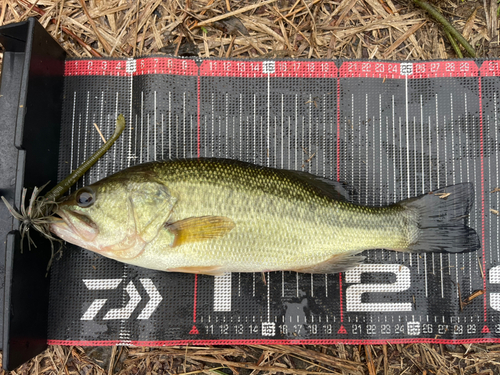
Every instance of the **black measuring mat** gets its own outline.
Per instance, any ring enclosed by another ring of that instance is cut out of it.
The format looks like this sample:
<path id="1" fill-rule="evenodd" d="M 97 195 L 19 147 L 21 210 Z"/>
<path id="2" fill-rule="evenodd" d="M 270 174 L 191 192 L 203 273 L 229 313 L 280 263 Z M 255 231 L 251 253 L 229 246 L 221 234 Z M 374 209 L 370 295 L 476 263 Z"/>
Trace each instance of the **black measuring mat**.
<path id="1" fill-rule="evenodd" d="M 128 127 L 111 151 L 92 168 L 78 188 L 129 166 L 147 161 L 177 158 L 220 157 L 236 159 L 273 167 L 300 170 L 348 183 L 354 188 L 353 202 L 368 205 L 381 206 L 461 182 L 475 183 L 475 201 L 467 223 L 477 231 L 483 247 L 476 252 L 461 254 L 404 254 L 383 250 L 366 251 L 365 263 L 343 274 L 318 275 L 277 272 L 262 274 L 236 273 L 215 277 L 152 271 L 120 263 L 68 244 L 61 259 L 54 263 L 51 274 L 49 344 L 94 345 L 126 344 L 145 345 L 268 343 L 296 343 L 477 342 L 500 340 L 499 192 L 492 192 L 499 186 L 499 145 L 500 62 L 474 60 L 410 62 L 287 60 L 283 61 L 197 60 L 151 57 L 132 60 L 68 60 L 66 66 L 60 157 L 60 179 L 77 166 L 102 144 L 95 123 L 107 139 L 112 134 L 117 113 L 124 113 Z"/>

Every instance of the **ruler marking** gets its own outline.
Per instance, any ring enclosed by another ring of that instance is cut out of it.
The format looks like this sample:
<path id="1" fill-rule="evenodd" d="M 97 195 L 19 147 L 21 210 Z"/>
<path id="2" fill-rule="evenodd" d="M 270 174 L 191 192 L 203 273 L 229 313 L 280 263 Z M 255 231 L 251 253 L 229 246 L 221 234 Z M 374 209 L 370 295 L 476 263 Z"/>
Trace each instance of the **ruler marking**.
<path id="1" fill-rule="evenodd" d="M 113 166 L 113 173 L 117 173 L 116 172 L 118 168 L 117 166 L 117 162 L 118 158 L 116 156 L 117 148 L 114 149 Z M 118 115 L 119 99 L 119 93 L 117 90 L 116 95 L 115 114 L 115 115 L 113 120 L 117 119 Z M 124 152 L 125 137 L 121 137 L 121 142 L 120 153 L 122 154 L 120 159 L 122 159 Z M 109 121 L 109 116 L 108 118 L 108 123 Z M 111 125 L 110 123 L 110 127 L 111 129 Z"/>
<path id="2" fill-rule="evenodd" d="M 74 167 L 73 168 L 74 145 L 76 140 L 74 135 L 75 131 L 75 124 L 76 104 L 76 91 L 74 91 L 73 104 L 72 114 L 71 131 L 71 138 L 70 159 L 70 163 L 69 167 L 70 169 L 70 173 L 72 172 Z M 70 195 L 72 191 L 72 187 L 70 187 L 69 191 Z"/>
<path id="3" fill-rule="evenodd" d="M 464 110 L 465 116 L 466 144 L 466 150 L 469 150 L 468 140 L 469 136 L 469 125 L 468 110 L 467 93 L 464 93 Z M 473 293 L 472 292 L 472 268 L 473 266 L 472 255 L 473 254 L 469 253 L 468 262 L 469 260 L 469 266 L 467 267 L 469 270 L 469 294 Z M 466 168 L 467 174 L 466 172 L 467 180 L 470 176 L 469 158 L 466 158 Z M 470 215 L 471 225 L 472 227 L 473 225 L 474 219 L 474 215 Z"/>
<path id="4" fill-rule="evenodd" d="M 169 90 L 169 105 L 168 124 L 168 140 L 169 156 L 170 161 L 172 158 L 171 136 L 172 120 L 172 105 L 171 94 L 172 94 Z"/>
<path id="5" fill-rule="evenodd" d="M 309 130 L 308 149 L 308 153 L 312 155 L 313 154 L 312 145 L 312 118 L 312 111 L 313 101 L 312 94 L 310 94 L 309 97 L 309 112 L 308 110 L 309 118 Z M 310 164 L 312 164 L 310 161 L 306 167 L 311 171 L 312 168 L 309 167 Z M 316 160 L 318 158 L 317 154 L 316 156 Z M 305 120 L 306 119 L 303 119 L 303 124 Z"/>
<path id="6" fill-rule="evenodd" d="M 281 169 L 285 168 L 284 167 L 284 141 L 283 143 L 284 137 L 284 94 L 282 94 L 281 97 L 281 142 Z"/>
<path id="7" fill-rule="evenodd" d="M 242 137 L 243 132 L 243 128 L 242 119 L 243 115 L 242 102 L 242 93 L 240 93 L 240 106 L 239 111 L 240 119 L 239 126 L 239 130 L 240 140 L 239 138 L 240 148 L 239 153 L 241 161 L 243 158 L 243 135 Z"/>
<path id="8" fill-rule="evenodd" d="M 186 157 L 186 93 L 184 90 L 183 95 L 183 122 L 182 120 L 183 128 L 183 157 Z"/>
<path id="9" fill-rule="evenodd" d="M 222 275 L 214 277 L 214 297 L 213 308 L 214 312 L 231 312 L 231 295 L 232 277 L 232 273 L 226 273 Z"/>
<path id="10" fill-rule="evenodd" d="M 494 127 L 495 135 L 495 144 L 498 148 L 498 126 L 497 103 L 497 93 L 495 90 L 494 95 L 494 117 L 495 129 Z M 498 246 L 498 241 L 500 237 L 500 226 L 497 225 L 497 236 L 496 238 L 497 242 L 496 246 L 497 254 L 497 261 L 499 261 L 500 259 L 500 246 Z M 496 160 L 495 169 L 498 170 L 499 166 L 499 153 L 498 149 L 495 155 Z M 495 173 L 496 177 L 496 186 L 494 187 L 499 187 L 499 173 Z M 495 195 L 496 201 L 496 207 L 498 207 L 498 194 Z"/>
<path id="11" fill-rule="evenodd" d="M 85 134 L 88 134 L 89 112 L 90 93 L 88 90 L 87 92 L 86 112 L 85 125 Z M 84 137 L 84 160 L 87 160 L 87 137 Z M 89 184 L 89 173 L 87 172 L 82 180 L 82 184 L 84 185 Z M 85 184 L 85 180 L 87 181 Z"/>
<path id="12" fill-rule="evenodd" d="M 392 96 L 392 101 L 391 99 L 392 109 L 392 121 L 393 151 L 393 183 L 394 199 L 395 203 L 398 199 L 397 200 L 396 175 L 397 177 L 396 168 L 396 138 L 395 131 L 396 133 L 395 124 L 395 98 L 393 94 Z M 394 255 L 395 255 L 395 260 L 399 262 L 399 256 L 397 251 Z"/>
<path id="13" fill-rule="evenodd" d="M 154 94 L 154 115 L 153 119 L 154 123 L 154 153 L 155 151 L 154 158 L 155 162 L 157 159 L 157 93 L 155 89 Z"/>
<path id="14" fill-rule="evenodd" d="M 424 266 L 425 284 L 425 295 L 427 299 L 428 297 L 428 279 L 427 262 L 427 253 L 424 253 Z"/>
<path id="15" fill-rule="evenodd" d="M 271 322 L 270 317 L 270 274 L 271 273 L 267 272 L 267 322 Z"/>
<path id="16" fill-rule="evenodd" d="M 297 272 L 295 272 L 296 276 L 296 296 L 299 297 L 299 273 Z"/>
<path id="17" fill-rule="evenodd" d="M 328 274 L 326 274 L 324 275 L 325 283 L 325 297 L 328 297 Z"/>
<path id="18" fill-rule="evenodd" d="M 368 125 L 369 121 L 368 112 L 368 94 L 366 94 L 365 97 L 365 154 L 366 164 L 364 165 L 368 166 L 369 151 L 368 142 Z M 369 198 L 368 184 L 369 186 L 368 179 L 369 175 L 368 171 L 369 167 L 365 167 L 365 204 L 368 205 L 369 203 L 368 196 Z"/>
<path id="19" fill-rule="evenodd" d="M 254 119 L 253 123 L 254 127 L 253 126 L 254 130 L 253 138 L 254 142 L 253 147 L 254 153 L 253 160 L 255 164 L 257 160 L 257 153 L 256 155 L 257 145 L 257 124 L 256 105 L 256 94 L 254 94 L 254 108 L 253 115 Z"/>
<path id="20" fill-rule="evenodd" d="M 147 117 L 147 139 L 146 143 L 147 155 L 147 160 L 148 162 L 151 161 L 150 150 L 150 115 L 148 112 Z"/>
<path id="21" fill-rule="evenodd" d="M 140 148 L 141 150 L 144 146 L 143 141 L 143 132 L 144 120 L 143 122 L 144 116 L 144 93 L 145 92 L 141 91 L 141 108 L 140 133 Z M 140 163 L 143 163 L 143 152 L 140 152 Z"/>
<path id="22" fill-rule="evenodd" d="M 481 221 L 482 253 L 482 264 L 483 272 L 487 271 L 486 270 L 486 253 L 485 244 L 486 240 L 485 235 L 485 208 L 484 175 L 484 134 L 483 130 L 484 126 L 483 117 L 482 94 L 482 84 L 481 77 L 479 77 L 478 85 L 479 99 L 479 110 L 480 132 L 480 164 L 481 172 L 480 170 L 481 182 Z M 484 322 L 487 322 L 487 305 L 486 282 L 486 277 L 483 277 L 483 288 L 484 292 L 483 298 Z"/>
<path id="23" fill-rule="evenodd" d="M 436 131 L 436 144 L 437 148 L 436 155 L 436 163 L 437 183 L 437 187 L 440 188 L 440 176 L 439 169 L 440 171 L 439 160 L 439 127 L 438 106 L 438 95 L 436 92 L 435 97 L 435 111 Z"/>
<path id="24" fill-rule="evenodd" d="M 103 125 L 103 121 L 104 103 L 104 91 L 101 91 L 101 100 L 100 107 L 99 120 L 99 124 L 98 124 L 100 128 L 104 128 Z M 97 179 L 100 180 L 101 178 L 101 169 L 103 162 L 104 158 L 100 158 L 97 163 Z M 107 164 L 109 163 L 109 152 L 105 157 Z M 106 129 L 102 129 L 104 134 L 107 133 L 108 127 L 105 128 Z M 116 146 L 112 149 L 116 150 Z"/>
<path id="25" fill-rule="evenodd" d="M 161 140 L 161 144 L 162 142 L 161 149 L 161 158 L 163 161 L 164 157 L 164 115 L 162 112 L 161 117 L 161 133 L 162 131 Z"/>
<path id="26" fill-rule="evenodd" d="M 337 181 L 341 180 L 340 179 L 340 99 L 339 101 L 340 95 L 340 79 L 341 78 L 337 77 L 337 91 L 336 104 L 337 112 L 336 114 L 337 120 L 336 149 L 336 153 L 337 157 L 336 164 L 337 167 L 336 172 Z"/>
<path id="27" fill-rule="evenodd" d="M 431 128 L 432 128 L 431 124 L 432 124 L 431 116 L 429 115 L 428 119 L 429 123 L 428 125 L 429 139 L 429 189 L 430 191 L 433 190 L 432 173 L 432 133 L 431 135 L 432 131 Z"/>
<path id="28" fill-rule="evenodd" d="M 414 155 L 413 159 L 415 163 L 415 172 L 416 172 L 417 168 L 417 159 L 416 161 L 417 155 L 417 124 L 416 120 L 417 121 L 415 116 L 413 116 L 413 142 L 414 140 L 413 147 L 413 155 Z M 417 173 L 415 173 L 414 185 L 414 195 L 417 196 L 418 194 L 418 177 Z"/>
<path id="29" fill-rule="evenodd" d="M 281 292 L 281 296 L 283 297 L 285 296 L 284 292 L 285 294 L 284 288 L 285 284 L 284 277 L 284 271 L 281 271 L 281 277 L 282 285 Z"/>
<path id="30" fill-rule="evenodd" d="M 310 275 L 311 287 L 311 297 L 314 297 L 314 280 L 312 272 Z"/>
<path id="31" fill-rule="evenodd" d="M 350 125 L 351 131 L 351 139 L 353 140 L 350 144 L 351 150 L 350 149 L 351 156 L 353 155 L 354 151 L 354 133 L 355 133 L 354 126 L 354 94 L 352 94 L 351 99 L 351 117 L 350 121 L 351 127 Z M 351 157 L 351 179 L 354 179 L 354 159 L 355 158 Z M 348 137 L 345 138 L 349 139 Z"/>
<path id="32" fill-rule="evenodd" d="M 408 175 L 407 184 L 408 184 L 407 189 L 408 199 L 411 195 L 410 188 L 410 170 L 409 172 L 410 165 L 409 144 L 409 119 L 408 86 L 408 75 L 405 75 L 405 104 L 406 126 L 405 130 L 406 134 L 406 143 L 407 150 L 406 154 L 407 158 L 407 177 Z M 411 257 L 410 255 L 410 259 L 411 261 Z"/>
<path id="33" fill-rule="evenodd" d="M 440 275 L 441 293 L 441 297 L 444 298 L 444 285 L 443 268 L 443 257 L 441 252 L 440 255 Z"/>
<path id="34" fill-rule="evenodd" d="M 424 129 L 423 125 L 424 121 L 423 112 L 423 98 L 421 94 L 420 96 L 420 119 L 421 131 L 421 135 L 420 139 L 421 139 L 422 167 L 422 189 L 421 193 L 424 194 L 425 192 L 425 170 L 424 163 L 425 165 L 424 148 L 424 140 L 423 142 L 424 136 L 423 138 L 424 133 Z"/>

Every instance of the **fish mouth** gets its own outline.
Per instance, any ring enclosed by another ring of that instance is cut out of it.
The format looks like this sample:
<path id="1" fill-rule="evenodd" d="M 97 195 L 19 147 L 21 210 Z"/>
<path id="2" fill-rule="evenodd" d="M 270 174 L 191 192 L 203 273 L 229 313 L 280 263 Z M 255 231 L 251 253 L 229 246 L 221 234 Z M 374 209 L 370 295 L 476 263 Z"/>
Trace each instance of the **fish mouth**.
<path id="1" fill-rule="evenodd" d="M 79 246 L 88 248 L 89 244 L 94 241 L 99 232 L 96 224 L 89 218 L 83 214 L 72 211 L 59 209 L 55 212 L 55 216 L 52 218 L 50 226 L 50 231 L 62 239 Z"/>

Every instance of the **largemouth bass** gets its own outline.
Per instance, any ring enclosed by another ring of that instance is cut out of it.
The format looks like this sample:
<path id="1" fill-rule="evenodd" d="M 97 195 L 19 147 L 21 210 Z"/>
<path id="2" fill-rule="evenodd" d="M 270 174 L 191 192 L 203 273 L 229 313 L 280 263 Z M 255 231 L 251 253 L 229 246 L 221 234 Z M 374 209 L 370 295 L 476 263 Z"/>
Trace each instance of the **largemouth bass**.
<path id="1" fill-rule="evenodd" d="M 344 271 L 359 264 L 364 258 L 358 254 L 364 250 L 380 248 L 404 252 L 460 252 L 477 250 L 480 246 L 478 234 L 464 223 L 473 204 L 473 184 L 463 183 L 384 207 L 361 206 L 351 203 L 344 185 L 303 172 L 267 168 L 247 163 L 220 159 L 189 159 L 184 160 L 147 163 L 131 167 L 77 191 L 63 200 L 58 207 L 58 218 L 51 225 L 51 231 L 64 240 L 118 261 L 157 270 L 219 275 L 225 272 L 258 272 L 284 270 L 313 273 L 332 273 Z"/>

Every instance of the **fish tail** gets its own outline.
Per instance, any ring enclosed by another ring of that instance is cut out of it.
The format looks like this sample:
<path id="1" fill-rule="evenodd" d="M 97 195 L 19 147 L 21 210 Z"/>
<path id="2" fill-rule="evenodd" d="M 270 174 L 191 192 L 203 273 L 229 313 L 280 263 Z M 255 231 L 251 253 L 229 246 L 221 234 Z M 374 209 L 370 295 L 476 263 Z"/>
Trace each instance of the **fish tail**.
<path id="1" fill-rule="evenodd" d="M 481 247 L 479 237 L 475 230 L 465 224 L 474 201 L 474 187 L 472 183 L 461 183 L 456 185 L 450 186 L 419 197 L 406 200 L 399 204 L 405 208 L 406 216 L 411 218 L 408 225 L 408 246 L 401 251 L 416 252 L 445 252 L 456 253 L 474 251 Z"/>

